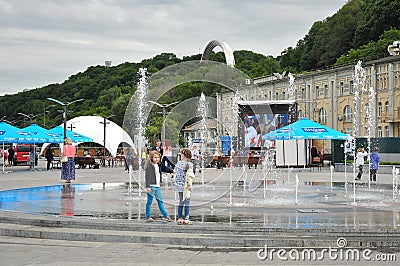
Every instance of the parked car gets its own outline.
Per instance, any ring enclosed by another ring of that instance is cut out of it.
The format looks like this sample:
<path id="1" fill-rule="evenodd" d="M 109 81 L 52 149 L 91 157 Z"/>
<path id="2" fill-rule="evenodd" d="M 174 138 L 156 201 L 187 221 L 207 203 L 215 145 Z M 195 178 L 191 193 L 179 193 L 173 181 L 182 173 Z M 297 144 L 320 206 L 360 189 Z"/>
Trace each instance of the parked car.
<path id="1" fill-rule="evenodd" d="M 29 164 L 29 157 L 30 149 L 31 145 L 21 144 L 17 145 L 16 144 L 15 157 L 15 165 L 22 164 Z"/>

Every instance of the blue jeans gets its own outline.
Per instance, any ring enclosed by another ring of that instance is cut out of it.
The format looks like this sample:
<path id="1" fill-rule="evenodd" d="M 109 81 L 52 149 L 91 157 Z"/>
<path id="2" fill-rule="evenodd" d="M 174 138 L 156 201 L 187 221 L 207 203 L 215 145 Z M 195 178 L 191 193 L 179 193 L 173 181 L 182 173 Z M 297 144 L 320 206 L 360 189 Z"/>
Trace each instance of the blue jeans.
<path id="1" fill-rule="evenodd" d="M 178 218 L 182 218 L 183 207 L 184 207 L 185 213 L 185 218 L 189 218 L 190 200 L 190 198 L 183 200 L 183 192 L 178 192 L 179 196 L 178 214 Z"/>
<path id="2" fill-rule="evenodd" d="M 168 217 L 168 214 L 164 206 L 160 187 L 157 187 L 151 186 L 151 190 L 148 194 L 147 192 L 146 214 L 146 219 L 150 217 L 151 217 L 151 207 L 153 200 L 154 196 L 156 198 L 160 212 L 162 213 L 163 217 Z"/>

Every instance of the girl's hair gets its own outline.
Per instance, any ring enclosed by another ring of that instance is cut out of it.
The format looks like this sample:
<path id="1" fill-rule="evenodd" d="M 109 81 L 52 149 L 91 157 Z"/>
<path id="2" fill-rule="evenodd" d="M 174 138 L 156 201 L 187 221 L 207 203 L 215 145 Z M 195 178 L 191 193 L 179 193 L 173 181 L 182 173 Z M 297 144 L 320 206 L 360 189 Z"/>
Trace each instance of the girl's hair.
<path id="1" fill-rule="evenodd" d="M 187 148 L 184 148 L 181 153 L 182 153 L 182 155 L 188 159 L 191 159 L 192 155 L 191 150 Z"/>
<path id="2" fill-rule="evenodd" d="M 70 145 L 72 145 L 72 140 L 68 137 L 66 138 L 65 139 L 65 144 Z"/>
<path id="3" fill-rule="evenodd" d="M 157 150 L 153 150 L 149 152 L 149 155 L 147 160 L 146 161 L 144 168 L 145 170 L 153 161 L 154 156 L 157 155 L 160 157 L 161 157 L 161 155 Z"/>
<path id="4" fill-rule="evenodd" d="M 358 150 L 359 152 L 363 152 L 364 151 L 362 147 L 361 146 Z"/>
<path id="5" fill-rule="evenodd" d="M 181 152 L 181 154 L 185 157 L 190 160 L 192 156 L 191 150 L 186 148 L 184 148 Z M 184 171 L 187 171 L 189 168 L 189 163 L 186 163 L 186 165 Z"/>

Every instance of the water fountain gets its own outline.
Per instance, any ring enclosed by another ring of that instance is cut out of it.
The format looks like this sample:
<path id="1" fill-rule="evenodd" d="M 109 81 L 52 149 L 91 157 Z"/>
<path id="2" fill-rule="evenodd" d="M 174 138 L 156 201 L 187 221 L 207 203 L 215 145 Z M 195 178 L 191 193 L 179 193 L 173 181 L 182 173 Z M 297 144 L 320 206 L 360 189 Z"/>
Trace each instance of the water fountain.
<path id="1" fill-rule="evenodd" d="M 200 147 L 201 161 L 201 165 L 199 171 L 201 171 L 201 182 L 203 186 L 204 184 L 204 173 L 205 172 L 200 169 L 204 169 L 205 163 L 205 157 L 208 140 L 207 128 L 208 108 L 208 103 L 204 94 L 205 93 L 201 93 L 199 100 L 197 109 L 198 115 L 201 119 L 200 120 L 201 129 L 200 127 L 200 138 L 202 142 L 201 149 Z"/>
<path id="2" fill-rule="evenodd" d="M 140 68 L 138 72 L 140 76 L 137 87 L 136 96 L 137 94 L 137 133 L 136 137 L 137 141 L 136 143 L 137 147 L 137 153 L 139 160 L 141 159 L 141 150 L 144 146 L 144 131 L 146 124 L 145 118 L 144 117 L 146 101 L 145 101 L 147 93 L 147 86 L 148 86 L 146 74 L 148 70 L 145 68 Z M 139 164 L 138 173 L 137 172 L 138 177 L 137 181 L 138 185 L 138 190 L 139 198 L 141 195 L 142 187 L 141 182 L 142 184 L 142 170 Z M 132 181 L 133 173 L 132 169 L 129 169 L 129 195 L 132 191 Z"/>
<path id="3" fill-rule="evenodd" d="M 353 152 L 353 198 L 354 196 L 353 202 L 356 206 L 356 188 L 355 184 L 356 176 L 356 156 L 357 152 L 356 143 L 356 138 L 360 133 L 360 117 L 361 115 L 360 110 L 360 106 L 362 102 L 362 94 L 365 89 L 365 82 L 366 80 L 365 71 L 362 66 L 362 62 L 358 61 L 354 69 L 354 101 L 353 99 L 354 105 L 353 128 L 352 137 L 351 148 Z"/>

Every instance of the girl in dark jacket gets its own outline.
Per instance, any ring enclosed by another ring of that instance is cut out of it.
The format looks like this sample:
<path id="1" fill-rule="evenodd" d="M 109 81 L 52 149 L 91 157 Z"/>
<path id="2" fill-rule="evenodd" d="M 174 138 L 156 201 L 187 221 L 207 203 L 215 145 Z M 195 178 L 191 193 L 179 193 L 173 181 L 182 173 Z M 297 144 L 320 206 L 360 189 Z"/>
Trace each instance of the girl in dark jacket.
<path id="1" fill-rule="evenodd" d="M 162 182 L 162 172 L 173 173 L 173 170 L 160 163 L 161 154 L 157 151 L 154 150 L 149 152 L 149 157 L 145 165 L 145 176 L 147 196 L 146 211 L 146 222 L 152 222 L 155 220 L 151 216 L 151 207 L 154 197 L 156 198 L 159 208 L 165 222 L 171 222 L 171 219 L 166 210 L 164 206 L 160 186 Z"/>

